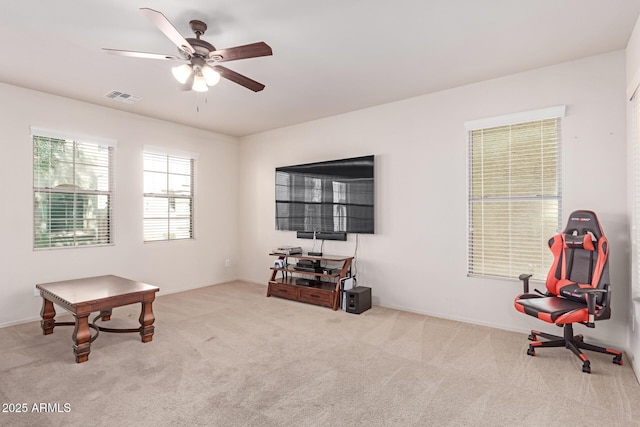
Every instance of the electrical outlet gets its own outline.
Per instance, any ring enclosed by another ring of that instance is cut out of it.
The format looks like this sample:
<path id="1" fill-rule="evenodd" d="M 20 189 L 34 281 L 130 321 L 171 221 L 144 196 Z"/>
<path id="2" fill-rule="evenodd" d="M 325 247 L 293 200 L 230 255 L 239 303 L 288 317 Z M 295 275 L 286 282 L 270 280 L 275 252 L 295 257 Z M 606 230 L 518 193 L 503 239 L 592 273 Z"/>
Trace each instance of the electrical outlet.
<path id="1" fill-rule="evenodd" d="M 231 262 L 230 259 L 226 258 L 228 259 L 225 259 L 225 263 L 224 264 L 226 268 L 227 266 L 227 268 L 231 266 Z"/>

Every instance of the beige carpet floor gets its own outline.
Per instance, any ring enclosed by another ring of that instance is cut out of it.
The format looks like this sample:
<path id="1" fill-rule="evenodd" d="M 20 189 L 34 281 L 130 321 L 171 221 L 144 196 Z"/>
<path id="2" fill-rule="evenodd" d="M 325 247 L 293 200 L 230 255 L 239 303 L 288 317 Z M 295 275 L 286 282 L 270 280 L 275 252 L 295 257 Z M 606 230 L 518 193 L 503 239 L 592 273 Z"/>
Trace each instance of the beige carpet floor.
<path id="1" fill-rule="evenodd" d="M 38 321 L 0 329 L 0 426 L 496 426 L 640 426 L 640 387 L 629 365 L 612 365 L 610 356 L 589 353 L 593 374 L 582 373 L 578 359 L 567 349 L 542 349 L 535 358 L 526 355 L 527 335 L 378 307 L 357 315 L 266 296 L 266 286 L 234 282 L 156 298 L 154 305 L 156 331 L 152 343 L 141 344 L 139 334 L 101 334 L 92 345 L 88 363 L 76 364 L 72 350 L 72 327 L 56 327 L 53 335 L 42 336 Z M 109 327 L 137 327 L 138 305 L 115 309 Z M 26 404 L 27 413 L 8 413 L 12 404 Z M 531 326 L 556 334 L 561 329 L 533 322 Z M 42 402 L 50 412 L 36 412 Z M 67 320 L 60 308 L 57 320 Z"/>

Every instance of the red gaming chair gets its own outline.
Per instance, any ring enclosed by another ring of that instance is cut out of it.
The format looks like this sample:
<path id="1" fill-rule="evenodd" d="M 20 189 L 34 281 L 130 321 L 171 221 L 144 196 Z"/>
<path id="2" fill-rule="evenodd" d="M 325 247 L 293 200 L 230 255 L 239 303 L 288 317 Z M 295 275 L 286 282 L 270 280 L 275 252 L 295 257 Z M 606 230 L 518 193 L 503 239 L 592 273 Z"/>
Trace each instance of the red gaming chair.
<path id="1" fill-rule="evenodd" d="M 614 355 L 613 363 L 623 365 L 622 352 L 585 343 L 581 334 L 573 336 L 573 323 L 581 323 L 591 328 L 595 328 L 595 321 L 609 319 L 611 314 L 610 306 L 611 296 L 608 267 L 608 258 L 609 246 L 595 212 L 579 210 L 572 213 L 564 231 L 549 239 L 549 246 L 555 258 L 546 280 L 547 293 L 529 293 L 529 279 L 532 275 L 524 274 L 518 278 L 523 281 L 524 293 L 516 297 L 514 304 L 518 311 L 565 328 L 563 337 L 532 330 L 529 338 L 532 342 L 527 351 L 528 355 L 535 356 L 537 347 L 566 347 L 583 361 L 583 372 L 591 373 L 590 360 L 579 350 L 582 349 Z M 538 336 L 548 339 L 550 341 L 537 341 Z"/>

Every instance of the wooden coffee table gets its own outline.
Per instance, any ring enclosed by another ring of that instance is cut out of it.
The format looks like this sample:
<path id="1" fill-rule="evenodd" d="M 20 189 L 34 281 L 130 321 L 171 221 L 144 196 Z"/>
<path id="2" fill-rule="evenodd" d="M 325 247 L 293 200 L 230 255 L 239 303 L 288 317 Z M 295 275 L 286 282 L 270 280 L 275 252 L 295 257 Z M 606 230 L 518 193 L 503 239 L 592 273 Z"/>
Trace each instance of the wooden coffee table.
<path id="1" fill-rule="evenodd" d="M 153 324 L 155 319 L 152 309 L 152 303 L 159 288 L 154 286 L 112 275 L 101 276 L 40 284 L 35 285 L 40 292 L 43 302 L 41 313 L 41 325 L 44 335 L 52 334 L 55 326 L 64 325 L 76 325 L 72 336 L 74 343 L 73 348 L 77 364 L 88 360 L 91 342 L 97 338 L 98 331 L 113 332 L 140 332 L 143 344 L 152 341 L 154 330 Z M 113 329 L 101 327 L 89 322 L 89 315 L 93 312 L 100 312 L 93 322 L 99 319 L 109 321 L 113 308 L 141 302 L 142 307 L 139 319 L 140 327 L 135 329 Z M 72 313 L 75 318 L 75 322 L 56 322 L 54 318 L 56 314 L 54 303 Z M 90 329 L 95 329 L 96 335 L 92 337 Z"/>

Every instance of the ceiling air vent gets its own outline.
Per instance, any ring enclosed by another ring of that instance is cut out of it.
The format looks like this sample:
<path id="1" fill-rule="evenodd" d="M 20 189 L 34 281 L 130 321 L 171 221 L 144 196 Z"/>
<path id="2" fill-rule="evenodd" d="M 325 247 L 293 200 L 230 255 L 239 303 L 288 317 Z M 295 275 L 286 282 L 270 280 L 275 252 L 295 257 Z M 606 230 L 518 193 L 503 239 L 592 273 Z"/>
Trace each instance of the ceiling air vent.
<path id="1" fill-rule="evenodd" d="M 109 98 L 114 100 L 120 102 L 128 104 L 134 104 L 138 102 L 141 98 L 128 94 L 117 91 L 111 91 L 104 96 L 107 98 Z"/>

